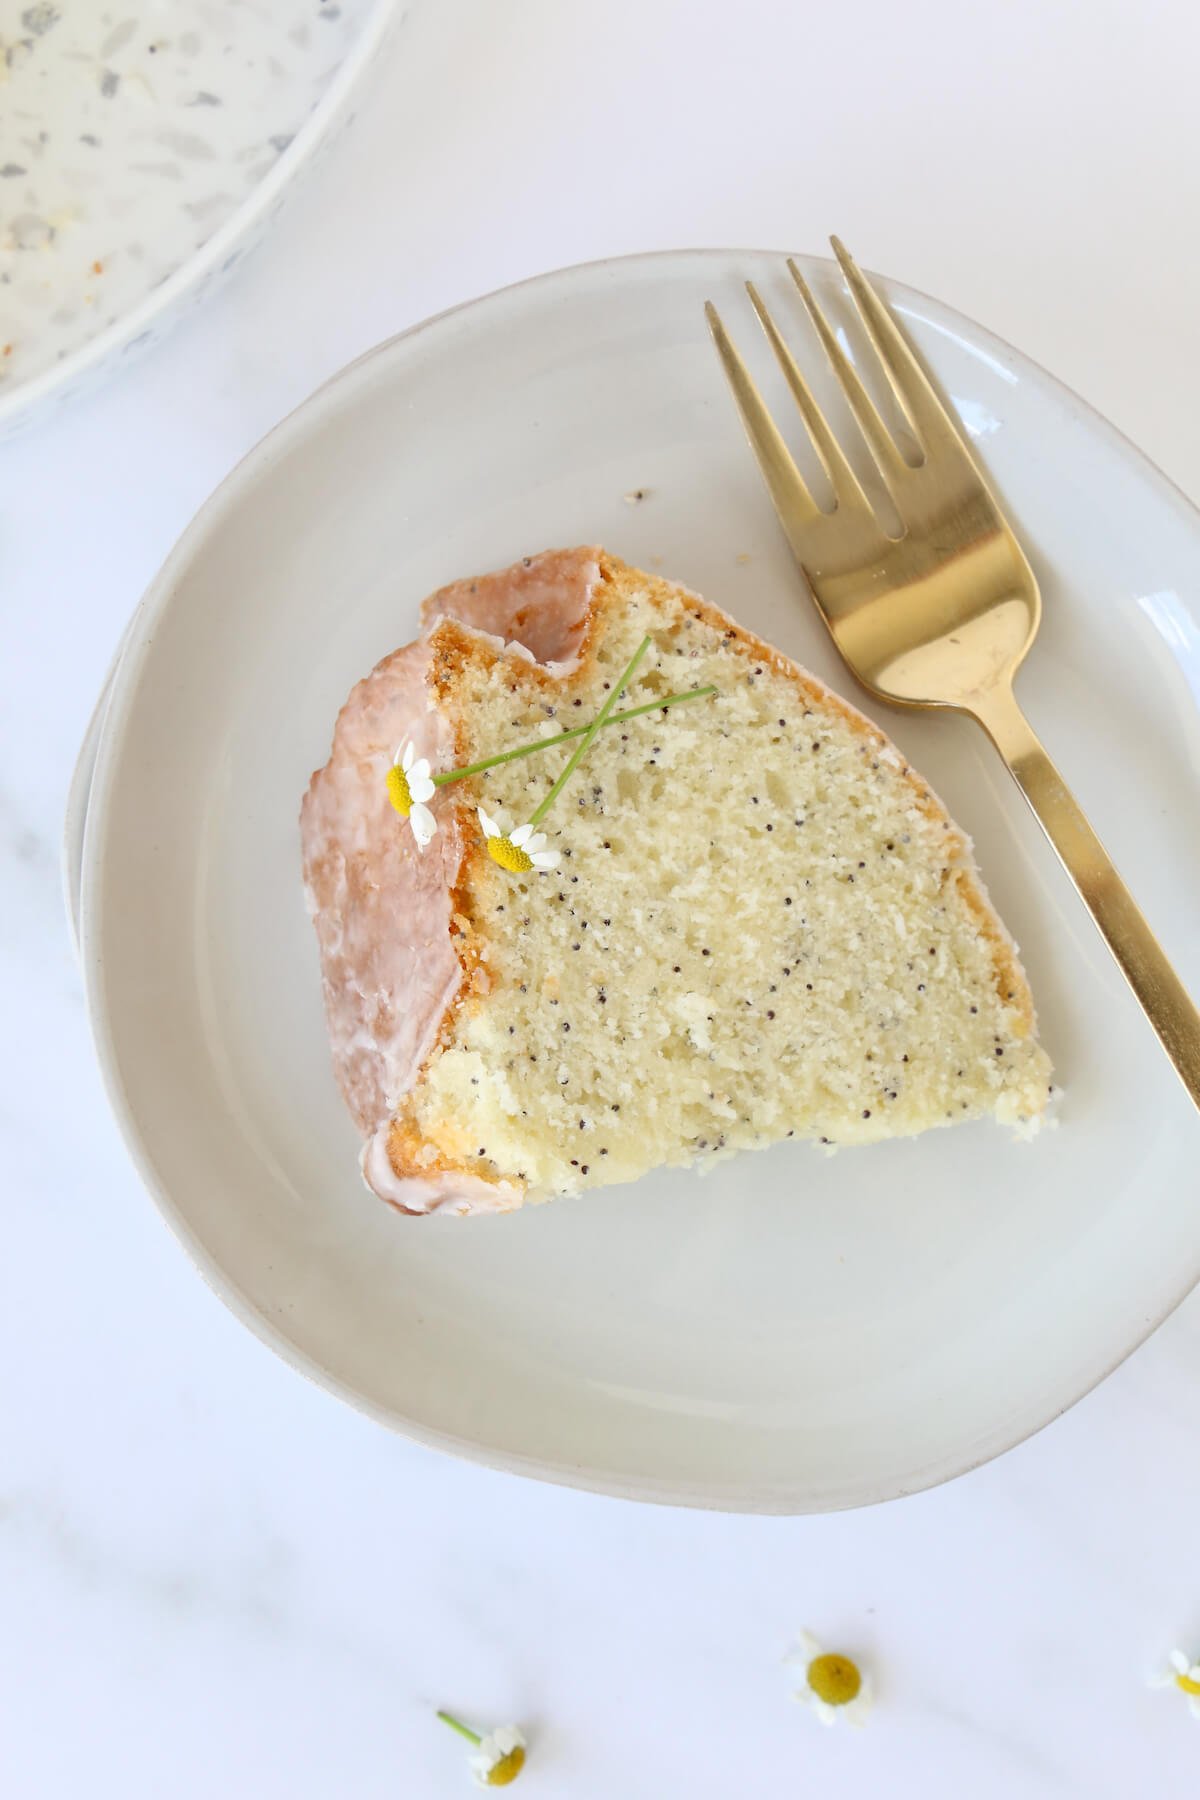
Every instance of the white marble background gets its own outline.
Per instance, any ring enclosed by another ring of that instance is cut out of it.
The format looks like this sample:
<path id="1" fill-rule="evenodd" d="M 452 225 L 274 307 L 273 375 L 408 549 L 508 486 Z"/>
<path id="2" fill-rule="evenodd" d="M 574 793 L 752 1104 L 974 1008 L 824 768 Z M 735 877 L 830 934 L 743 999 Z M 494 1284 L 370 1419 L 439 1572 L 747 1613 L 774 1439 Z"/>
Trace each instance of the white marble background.
<path id="1" fill-rule="evenodd" d="M 554 264 L 626 250 L 715 241 L 816 248 L 836 228 L 864 260 L 975 315 L 1073 383 L 1199 498 L 1197 12 L 1186 0 L 871 0 L 609 1 L 423 0 L 402 33 L 391 77 L 253 262 L 148 360 L 0 452 L 0 947 L 4 1029 L 0 1037 L 0 1794 L 7 1800 L 429 1798 L 468 1791 L 460 1748 L 431 1718 L 440 1703 L 485 1721 L 522 1720 L 536 1744 L 519 1793 L 575 1800 L 814 1793 L 910 1800 L 1118 1800 L 1196 1788 L 1200 1732 L 1176 1697 L 1143 1690 L 1142 1667 L 1181 1640 L 1200 1652 L 1200 1298 L 1193 1299 L 1102 1389 L 1030 1444 L 950 1488 L 866 1514 L 787 1522 L 643 1510 L 480 1472 L 394 1440 L 287 1371 L 210 1297 L 138 1188 L 101 1099 L 58 893 L 57 835 L 74 748 L 125 617 L 182 526 L 234 460 L 323 377 L 375 340 L 449 303 Z M 801 1624 L 872 1656 L 882 1697 L 867 1733 L 825 1733 L 789 1702 L 779 1654 Z"/>

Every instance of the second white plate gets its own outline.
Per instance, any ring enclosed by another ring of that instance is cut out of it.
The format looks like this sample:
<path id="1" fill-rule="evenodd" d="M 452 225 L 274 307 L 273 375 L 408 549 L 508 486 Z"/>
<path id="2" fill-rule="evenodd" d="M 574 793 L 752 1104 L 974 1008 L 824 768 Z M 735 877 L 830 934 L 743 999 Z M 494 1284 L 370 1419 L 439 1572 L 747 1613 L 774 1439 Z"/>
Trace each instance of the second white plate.
<path id="1" fill-rule="evenodd" d="M 0 112 L 0 273 L 4 286 L 0 341 L 0 434 L 29 418 L 50 399 L 61 400 L 102 367 L 156 340 L 187 300 L 196 300 L 237 264 L 269 223 L 296 175 L 349 117 L 351 100 L 380 49 L 390 20 L 405 10 L 398 0 L 347 0 L 331 5 L 260 0 L 250 7 L 225 0 L 131 0 L 116 13 L 94 6 L 61 7 L 43 2 L 5 13 L 4 105 Z"/>
<path id="2" fill-rule="evenodd" d="M 378 349 L 317 394 L 236 471 L 183 539 L 135 622 L 103 731 L 84 844 L 82 943 L 94 1029 L 113 1102 L 142 1174 L 203 1271 L 247 1322 L 290 1360 L 381 1419 L 427 1442 L 502 1466 L 626 1495 L 733 1508 L 800 1511 L 881 1500 L 964 1471 L 1042 1425 L 1112 1368 L 1200 1278 L 1199 1122 L 995 755 L 967 722 L 872 708 L 971 833 L 996 903 L 1019 939 L 1066 1098 L 1059 1127 L 1028 1146 L 981 1125 L 833 1158 L 793 1145 L 726 1164 L 706 1180 L 678 1172 L 504 1220 L 399 1220 L 359 1187 L 355 1136 L 330 1075 L 313 938 L 300 895 L 296 811 L 309 771 L 326 757 L 334 714 L 355 679 L 416 629 L 419 599 L 441 582 L 550 545 L 592 540 L 688 583 L 846 691 L 850 689 L 790 565 L 710 347 L 701 306 L 710 296 L 757 355 L 742 279 L 756 279 L 801 344 L 806 330 L 779 256 L 711 251 L 571 269 L 460 309 Z M 1200 613 L 1200 532 L 1194 512 L 1123 440 L 1048 376 L 946 308 L 888 283 L 887 291 L 978 445 L 1043 580 L 1047 620 L 1021 684 L 1028 709 L 1194 991 L 1200 987 Z M 809 259 L 805 271 L 859 342 L 831 266 Z M 788 406 L 763 355 L 760 370 L 782 417 Z"/>

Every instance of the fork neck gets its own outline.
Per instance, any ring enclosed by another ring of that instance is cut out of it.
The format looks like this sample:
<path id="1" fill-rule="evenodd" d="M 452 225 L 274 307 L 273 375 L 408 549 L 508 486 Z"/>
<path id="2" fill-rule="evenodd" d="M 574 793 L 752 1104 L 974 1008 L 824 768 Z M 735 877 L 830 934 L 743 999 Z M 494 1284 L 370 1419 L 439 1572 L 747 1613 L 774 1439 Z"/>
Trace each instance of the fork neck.
<path id="1" fill-rule="evenodd" d="M 1200 1015 L 1097 836 L 1020 709 L 1009 683 L 980 695 L 969 709 L 994 741 L 1172 1061 L 1193 1103 L 1200 1109 Z"/>
<path id="2" fill-rule="evenodd" d="M 989 735 L 1045 829 L 1048 812 L 1062 817 L 1077 810 L 1065 783 L 1017 701 L 1010 678 L 975 696 L 968 709 Z M 1072 854 L 1077 857 L 1085 854 L 1083 843 L 1072 845 Z"/>
<path id="3" fill-rule="evenodd" d="M 1029 765 L 1032 761 L 1046 757 L 1044 749 L 1020 707 L 1009 679 L 975 695 L 965 709 L 981 724 L 1019 781 L 1024 785 L 1019 765 Z"/>

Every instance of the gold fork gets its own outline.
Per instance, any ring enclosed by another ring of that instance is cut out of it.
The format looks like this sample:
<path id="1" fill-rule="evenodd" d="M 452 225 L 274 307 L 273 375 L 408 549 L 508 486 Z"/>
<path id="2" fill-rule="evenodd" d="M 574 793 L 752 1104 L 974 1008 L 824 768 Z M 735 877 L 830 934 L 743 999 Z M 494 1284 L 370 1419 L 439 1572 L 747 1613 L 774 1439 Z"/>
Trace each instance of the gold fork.
<path id="1" fill-rule="evenodd" d="M 921 460 L 909 461 L 871 400 L 794 261 L 787 265 L 900 518 L 902 535 L 890 536 L 868 499 L 762 298 L 748 281 L 749 295 L 834 491 L 832 509 L 819 508 L 712 303 L 705 309 L 720 357 L 780 521 L 834 643 L 856 678 L 877 697 L 900 706 L 955 709 L 976 719 L 992 739 L 1067 871 L 1195 1104 L 1200 1108 L 1200 1015 L 1094 832 L 1018 706 L 1011 683 L 1039 628 L 1042 603 L 1034 573 L 962 437 L 888 310 L 836 237 L 832 246 L 887 378 L 916 441 Z"/>

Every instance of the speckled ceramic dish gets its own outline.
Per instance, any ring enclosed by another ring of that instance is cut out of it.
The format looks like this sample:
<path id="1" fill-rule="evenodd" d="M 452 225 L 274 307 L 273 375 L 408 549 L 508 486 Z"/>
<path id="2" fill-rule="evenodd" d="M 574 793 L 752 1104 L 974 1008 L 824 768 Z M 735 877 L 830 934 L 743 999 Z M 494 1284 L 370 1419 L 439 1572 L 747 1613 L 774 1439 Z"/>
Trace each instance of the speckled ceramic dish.
<path id="1" fill-rule="evenodd" d="M 23 8 L 15 1 L 0 11 L 0 432 L 117 356 L 155 339 L 185 298 L 195 298 L 239 259 L 271 215 L 292 177 L 349 114 L 349 98 L 392 18 L 404 9 L 399 0 L 119 0 L 36 0 Z"/>

